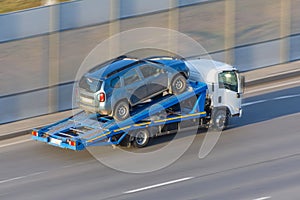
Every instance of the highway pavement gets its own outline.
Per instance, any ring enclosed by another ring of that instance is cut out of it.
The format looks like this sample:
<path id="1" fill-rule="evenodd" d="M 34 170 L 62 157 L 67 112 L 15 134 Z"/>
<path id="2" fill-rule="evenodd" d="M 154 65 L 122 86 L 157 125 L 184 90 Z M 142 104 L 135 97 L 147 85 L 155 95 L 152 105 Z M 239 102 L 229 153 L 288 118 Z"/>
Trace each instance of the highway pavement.
<path id="1" fill-rule="evenodd" d="M 198 134 L 189 149 L 174 163 L 160 170 L 152 172 L 139 174 L 125 173 L 110 168 L 102 164 L 87 151 L 74 152 L 69 150 L 65 150 L 37 142 L 31 141 L 28 135 L 0 141 L 0 200 L 20 199 L 24 200 L 47 199 L 83 199 L 87 200 L 114 199 L 164 199 L 239 200 L 257 200 L 272 199 L 298 200 L 300 196 L 300 148 L 299 144 L 300 138 L 300 85 L 280 90 L 268 90 L 262 93 L 262 87 L 259 93 L 253 92 L 244 99 L 244 116 L 240 119 L 231 120 L 231 126 L 223 132 L 217 144 L 210 154 L 205 159 L 199 159 L 198 154 L 200 146 L 205 136 L 203 132 Z M 145 150 L 150 151 L 162 147 L 171 140 L 172 136 L 165 136 L 154 140 Z M 117 153 L 112 147 L 98 147 L 108 155 Z M 190 136 L 179 138 L 183 144 Z M 252 91 L 260 89 L 254 87 Z M 126 163 L 126 157 L 122 160 Z M 160 160 L 153 160 L 154 163 Z"/>

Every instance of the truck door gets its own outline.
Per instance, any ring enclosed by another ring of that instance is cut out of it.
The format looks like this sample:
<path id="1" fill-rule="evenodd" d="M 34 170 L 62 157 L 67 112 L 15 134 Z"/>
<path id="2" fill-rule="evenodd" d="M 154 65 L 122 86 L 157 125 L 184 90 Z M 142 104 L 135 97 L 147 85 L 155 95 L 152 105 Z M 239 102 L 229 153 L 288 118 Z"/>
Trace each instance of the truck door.
<path id="1" fill-rule="evenodd" d="M 237 71 L 224 71 L 218 74 L 219 87 L 218 104 L 226 105 L 229 108 L 232 115 L 235 115 L 240 113 L 241 103 L 241 92 L 242 94 L 241 82 L 238 74 Z"/>

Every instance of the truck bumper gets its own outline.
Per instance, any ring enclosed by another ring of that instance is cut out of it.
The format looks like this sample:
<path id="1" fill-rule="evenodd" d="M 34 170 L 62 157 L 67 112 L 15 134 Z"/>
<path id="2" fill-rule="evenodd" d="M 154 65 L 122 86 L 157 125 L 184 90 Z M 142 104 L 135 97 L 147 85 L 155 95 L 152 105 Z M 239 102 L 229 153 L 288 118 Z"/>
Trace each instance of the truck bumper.
<path id="1" fill-rule="evenodd" d="M 71 145 L 67 142 L 59 139 L 48 137 L 36 136 L 32 136 L 32 139 L 38 141 L 46 143 L 50 145 L 66 149 L 76 150 L 81 150 L 85 149 L 84 145 L 82 143 L 76 142 L 76 144 L 75 145 Z"/>
<path id="2" fill-rule="evenodd" d="M 240 109 L 238 113 L 232 115 L 232 117 L 242 117 L 242 112 L 243 114 L 242 109 Z"/>

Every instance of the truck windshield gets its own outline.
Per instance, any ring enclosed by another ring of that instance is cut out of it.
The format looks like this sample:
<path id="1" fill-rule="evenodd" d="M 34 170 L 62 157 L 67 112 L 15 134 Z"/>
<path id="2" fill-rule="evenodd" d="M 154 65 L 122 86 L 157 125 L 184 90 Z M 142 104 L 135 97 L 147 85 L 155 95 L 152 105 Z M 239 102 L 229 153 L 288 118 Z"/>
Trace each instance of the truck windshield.
<path id="1" fill-rule="evenodd" d="M 237 75 L 235 71 L 225 71 L 219 74 L 219 86 L 220 88 L 224 88 L 235 92 L 238 92 L 238 84 Z"/>
<path id="2" fill-rule="evenodd" d="M 101 87 L 102 81 L 95 79 L 87 77 L 83 76 L 79 82 L 79 87 L 88 91 L 89 92 L 94 92 L 92 93 L 99 91 L 100 87 Z"/>

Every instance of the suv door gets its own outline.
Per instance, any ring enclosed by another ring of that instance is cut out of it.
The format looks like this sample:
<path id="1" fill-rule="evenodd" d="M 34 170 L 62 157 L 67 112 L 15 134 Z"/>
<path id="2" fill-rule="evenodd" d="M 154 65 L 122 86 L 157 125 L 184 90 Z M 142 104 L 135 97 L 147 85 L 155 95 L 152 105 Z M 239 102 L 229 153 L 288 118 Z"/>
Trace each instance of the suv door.
<path id="1" fill-rule="evenodd" d="M 148 97 L 153 95 L 154 94 L 165 91 L 168 87 L 168 78 L 166 70 L 164 70 L 164 69 L 154 65 L 147 64 L 145 65 L 140 66 L 140 70 L 145 79 L 145 80 L 147 83 L 147 95 Z"/>
<path id="2" fill-rule="evenodd" d="M 128 71 L 123 75 L 123 79 L 125 88 L 127 94 L 127 98 L 130 102 L 133 105 L 138 103 L 142 100 L 147 97 L 147 90 L 146 81 L 145 83 L 138 74 L 136 70 L 134 69 L 132 69 Z"/>

